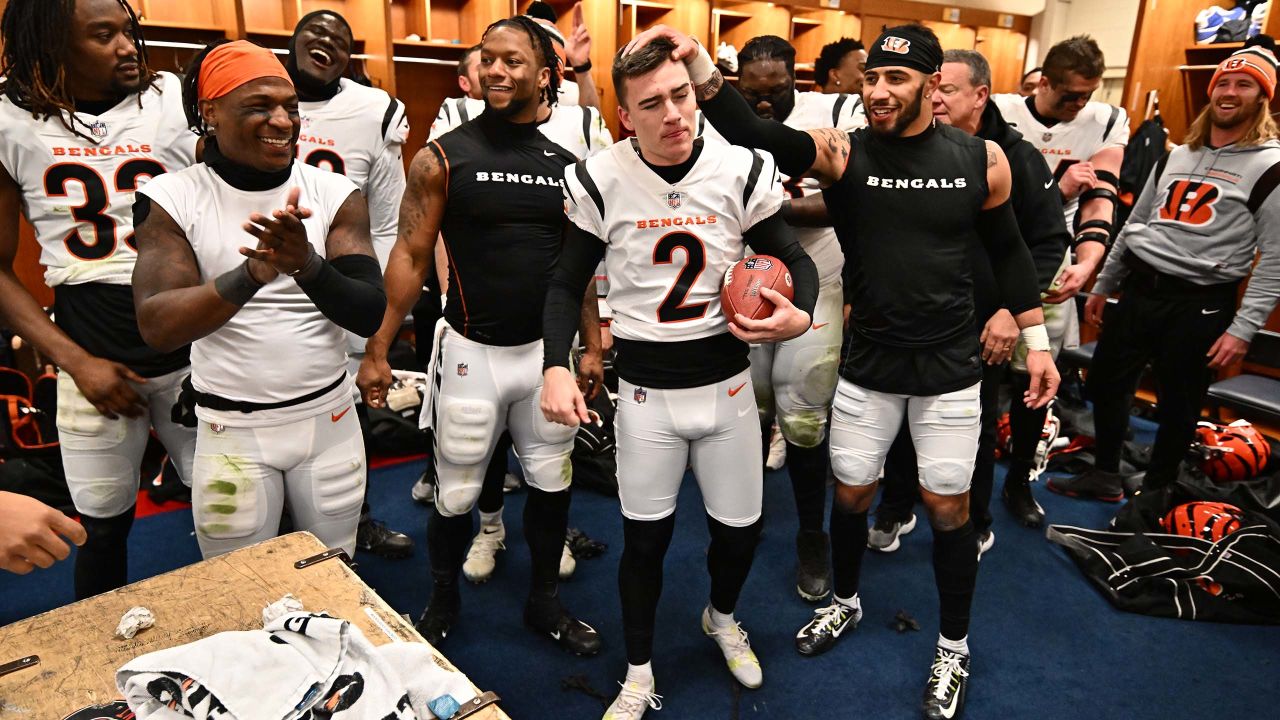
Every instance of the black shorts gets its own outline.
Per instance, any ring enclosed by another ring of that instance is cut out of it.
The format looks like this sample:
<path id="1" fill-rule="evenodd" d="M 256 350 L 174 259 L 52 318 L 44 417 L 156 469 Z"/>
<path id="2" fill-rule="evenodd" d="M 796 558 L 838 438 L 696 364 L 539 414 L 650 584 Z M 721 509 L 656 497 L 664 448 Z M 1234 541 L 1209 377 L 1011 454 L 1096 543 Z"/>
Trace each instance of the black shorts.
<path id="1" fill-rule="evenodd" d="M 938 345 L 921 348 L 898 347 L 872 341 L 855 331 L 850 331 L 846 336 L 842 350 L 841 376 L 863 388 L 886 393 L 919 396 L 932 396 L 967 388 L 981 381 L 982 374 L 980 344 L 977 333 L 966 333 L 957 338 Z"/>

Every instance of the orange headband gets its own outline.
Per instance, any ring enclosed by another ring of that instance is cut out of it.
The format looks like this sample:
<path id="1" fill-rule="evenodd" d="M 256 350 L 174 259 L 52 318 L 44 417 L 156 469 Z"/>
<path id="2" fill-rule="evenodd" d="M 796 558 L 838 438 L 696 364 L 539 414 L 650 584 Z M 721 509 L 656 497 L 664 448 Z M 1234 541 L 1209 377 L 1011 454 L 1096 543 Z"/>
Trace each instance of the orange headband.
<path id="1" fill-rule="evenodd" d="M 202 99 L 215 99 L 226 95 L 242 85 L 253 80 L 272 77 L 292 82 L 284 67 L 271 51 L 246 40 L 239 40 L 218 46 L 208 53 L 201 65 L 198 96 Z"/>

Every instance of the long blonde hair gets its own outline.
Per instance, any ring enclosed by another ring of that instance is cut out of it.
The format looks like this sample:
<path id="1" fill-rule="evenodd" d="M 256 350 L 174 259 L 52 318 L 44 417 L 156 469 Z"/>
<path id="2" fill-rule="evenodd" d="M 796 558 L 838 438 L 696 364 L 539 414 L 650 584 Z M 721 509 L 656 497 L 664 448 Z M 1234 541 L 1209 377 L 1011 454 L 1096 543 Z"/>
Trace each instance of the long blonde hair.
<path id="1" fill-rule="evenodd" d="M 1250 147 L 1260 145 L 1270 140 L 1280 137 L 1280 129 L 1270 112 L 1269 103 L 1263 94 L 1260 99 L 1249 129 L 1234 145 L 1238 147 Z M 1188 129 L 1184 142 L 1192 150 L 1198 150 L 1208 144 L 1213 125 L 1210 117 L 1212 102 L 1201 111 Z"/>

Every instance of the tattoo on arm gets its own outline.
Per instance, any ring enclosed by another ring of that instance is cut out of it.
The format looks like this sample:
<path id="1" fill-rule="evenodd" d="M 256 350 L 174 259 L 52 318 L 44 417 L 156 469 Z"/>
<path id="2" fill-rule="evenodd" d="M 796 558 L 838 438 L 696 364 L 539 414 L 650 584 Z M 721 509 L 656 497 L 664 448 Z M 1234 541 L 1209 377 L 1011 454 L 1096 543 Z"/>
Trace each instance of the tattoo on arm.
<path id="1" fill-rule="evenodd" d="M 724 84 L 724 78 L 720 71 L 716 70 L 711 77 L 704 83 L 695 88 L 696 98 L 699 102 L 708 100 L 716 95 Z"/>
<path id="2" fill-rule="evenodd" d="M 994 167 L 997 163 L 996 155 L 993 149 L 989 145 L 986 149 L 987 157 L 987 167 L 989 168 Z"/>

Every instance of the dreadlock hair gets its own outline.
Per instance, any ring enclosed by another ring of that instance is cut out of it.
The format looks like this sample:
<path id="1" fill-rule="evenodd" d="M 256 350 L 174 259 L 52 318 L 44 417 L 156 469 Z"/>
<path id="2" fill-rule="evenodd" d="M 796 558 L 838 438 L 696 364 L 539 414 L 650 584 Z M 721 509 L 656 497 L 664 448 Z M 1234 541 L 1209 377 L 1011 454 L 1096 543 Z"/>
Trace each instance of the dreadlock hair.
<path id="1" fill-rule="evenodd" d="M 198 52 L 192 59 L 182 80 L 182 106 L 190 129 L 197 134 L 202 136 L 208 134 L 208 128 L 200 111 L 199 102 L 199 78 L 203 61 L 213 49 L 231 41 L 225 38 L 212 41 Z"/>
<path id="2" fill-rule="evenodd" d="M 782 61 L 788 74 L 794 78 L 796 49 L 789 43 L 780 37 L 772 35 L 764 35 L 751 38 L 739 52 L 738 57 L 739 68 L 750 62 L 769 60 Z"/>
<path id="3" fill-rule="evenodd" d="M 481 39 L 481 45 L 491 31 L 504 27 L 513 27 L 524 32 L 529 36 L 535 55 L 541 59 L 542 67 L 550 69 L 550 78 L 547 87 L 542 89 L 539 100 L 553 107 L 557 101 L 560 83 L 559 70 L 559 59 L 555 52 L 551 36 L 535 19 L 522 15 L 501 19 L 487 27 Z"/>
<path id="4" fill-rule="evenodd" d="M 0 90 L 15 105 L 31 112 L 33 118 L 45 120 L 56 115 L 65 128 L 79 137 L 92 141 L 90 137 L 76 129 L 75 106 L 66 88 L 66 74 L 69 33 L 75 9 L 75 0 L 9 0 L 0 19 L 0 36 L 3 42 L 3 54 L 0 60 L 0 76 L 4 77 Z M 147 50 L 137 16 L 126 0 L 116 0 L 128 16 L 130 34 L 137 50 L 140 77 L 142 81 L 138 94 L 138 103 L 141 108 L 141 93 L 150 88 L 158 77 L 147 64 Z"/>

